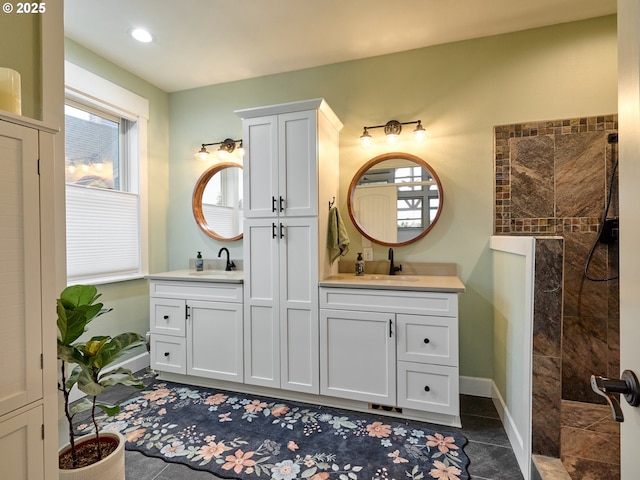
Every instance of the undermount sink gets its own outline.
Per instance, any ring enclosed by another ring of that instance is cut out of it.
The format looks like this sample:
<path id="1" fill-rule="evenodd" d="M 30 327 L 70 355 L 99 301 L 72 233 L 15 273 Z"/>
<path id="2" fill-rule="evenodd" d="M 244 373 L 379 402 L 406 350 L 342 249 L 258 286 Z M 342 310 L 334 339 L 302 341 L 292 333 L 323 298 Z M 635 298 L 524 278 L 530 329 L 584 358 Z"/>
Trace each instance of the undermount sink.
<path id="1" fill-rule="evenodd" d="M 237 274 L 237 272 L 235 271 L 213 270 L 206 270 L 202 271 L 195 271 L 189 272 L 189 275 L 198 276 L 233 276 Z"/>
<path id="2" fill-rule="evenodd" d="M 342 275 L 334 277 L 336 281 L 337 280 L 351 280 L 357 282 L 361 281 L 382 282 L 391 284 L 395 283 L 406 282 L 415 282 L 419 281 L 419 278 L 414 276 L 408 275 L 390 275 L 370 274 L 366 274 L 363 276 L 358 276 L 354 275 L 350 276 L 342 276 Z"/>
<path id="3" fill-rule="evenodd" d="M 364 275 L 363 277 L 359 277 L 363 280 L 372 281 L 384 281 L 388 283 L 401 282 L 414 282 L 418 281 L 418 278 L 413 277 L 409 275 Z"/>

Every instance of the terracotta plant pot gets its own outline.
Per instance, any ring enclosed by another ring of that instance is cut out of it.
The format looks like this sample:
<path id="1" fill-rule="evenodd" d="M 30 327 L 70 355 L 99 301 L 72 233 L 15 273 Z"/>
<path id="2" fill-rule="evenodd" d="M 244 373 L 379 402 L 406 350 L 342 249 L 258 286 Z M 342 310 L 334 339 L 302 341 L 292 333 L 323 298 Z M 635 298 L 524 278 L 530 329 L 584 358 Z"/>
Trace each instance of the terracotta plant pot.
<path id="1" fill-rule="evenodd" d="M 118 445 L 115 451 L 100 461 L 91 465 L 71 470 L 63 469 L 59 469 L 59 480 L 125 480 L 125 448 L 126 439 L 120 434 L 116 432 L 104 432 L 100 434 L 101 440 L 117 441 Z M 95 439 L 95 434 L 90 434 L 76 439 L 76 445 L 91 441 Z M 70 445 L 67 445 L 59 451 L 59 456 L 70 450 Z"/>

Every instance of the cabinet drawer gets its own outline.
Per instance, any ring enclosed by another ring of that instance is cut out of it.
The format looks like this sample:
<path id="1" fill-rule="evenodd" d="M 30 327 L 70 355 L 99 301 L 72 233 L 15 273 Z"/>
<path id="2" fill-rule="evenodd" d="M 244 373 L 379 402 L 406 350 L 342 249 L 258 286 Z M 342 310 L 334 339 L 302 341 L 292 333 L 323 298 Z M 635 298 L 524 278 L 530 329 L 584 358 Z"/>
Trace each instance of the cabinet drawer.
<path id="1" fill-rule="evenodd" d="M 186 313 L 186 304 L 184 300 L 160 298 L 150 298 L 150 329 L 152 333 L 185 337 Z"/>
<path id="2" fill-rule="evenodd" d="M 241 303 L 243 295 L 243 284 L 233 283 L 206 282 L 150 281 L 150 296 L 161 298 L 177 298 L 189 300 L 212 300 L 236 303 Z"/>
<path id="3" fill-rule="evenodd" d="M 398 362 L 397 384 L 398 388 L 397 396 L 398 406 L 437 413 L 453 415 L 459 415 L 459 389 L 458 368 L 445 366 L 423 364 L 410 362 Z"/>
<path id="4" fill-rule="evenodd" d="M 162 371 L 182 374 L 186 374 L 186 342 L 185 338 L 153 334 L 151 335 L 150 358 L 150 364 L 152 369 Z"/>
<path id="5" fill-rule="evenodd" d="M 458 323 L 456 318 L 418 315 L 397 314 L 397 352 L 398 360 L 423 363 L 430 363 L 439 365 L 458 366 Z"/>
<path id="6" fill-rule="evenodd" d="M 457 317 L 458 311 L 458 299 L 456 293 L 372 289 L 350 288 L 337 288 L 321 287 L 319 291 L 320 295 L 320 307 L 345 310 L 376 311 L 397 313 L 422 314 L 451 317 Z"/>

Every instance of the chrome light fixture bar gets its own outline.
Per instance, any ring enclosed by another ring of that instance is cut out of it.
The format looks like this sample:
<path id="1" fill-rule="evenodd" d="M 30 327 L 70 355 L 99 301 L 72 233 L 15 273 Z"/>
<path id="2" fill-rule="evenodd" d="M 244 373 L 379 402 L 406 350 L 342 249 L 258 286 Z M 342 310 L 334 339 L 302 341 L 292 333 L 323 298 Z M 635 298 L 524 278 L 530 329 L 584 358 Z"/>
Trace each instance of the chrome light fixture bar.
<path id="1" fill-rule="evenodd" d="M 236 151 L 239 157 L 242 158 L 244 154 L 242 139 L 235 140 L 228 138 L 220 142 L 208 143 L 203 143 L 200 150 L 196 153 L 196 157 L 202 160 L 206 160 L 210 154 L 206 147 L 220 145 L 216 151 L 219 160 L 226 160 L 232 152 Z"/>
<path id="2" fill-rule="evenodd" d="M 424 138 L 426 131 L 422 125 L 420 120 L 404 122 L 400 122 L 396 120 L 391 120 L 382 125 L 366 126 L 364 128 L 363 133 L 360 137 L 361 142 L 365 147 L 372 143 L 373 139 L 369 132 L 370 129 L 384 128 L 384 130 L 388 143 L 393 144 L 397 142 L 398 137 L 402 131 L 402 125 L 417 124 L 413 132 L 416 140 L 420 141 Z"/>

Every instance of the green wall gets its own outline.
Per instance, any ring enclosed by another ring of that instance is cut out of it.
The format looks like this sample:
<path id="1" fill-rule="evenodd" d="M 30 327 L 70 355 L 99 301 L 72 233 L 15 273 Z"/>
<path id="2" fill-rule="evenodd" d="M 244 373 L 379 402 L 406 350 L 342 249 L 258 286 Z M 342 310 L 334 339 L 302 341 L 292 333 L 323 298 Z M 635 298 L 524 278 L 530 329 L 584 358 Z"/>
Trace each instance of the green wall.
<path id="1" fill-rule="evenodd" d="M 82 67 L 149 100 L 148 150 L 149 242 L 144 248 L 148 248 L 150 271 L 163 271 L 167 269 L 167 213 L 168 203 L 169 99 L 167 93 L 126 71 L 70 40 L 65 38 L 65 59 Z M 122 331 L 135 331 L 145 335 L 149 328 L 148 282 L 142 279 L 97 286 L 102 295 L 101 302 L 114 310 L 91 326 L 89 334 L 94 335 L 118 333 Z"/>
<path id="2" fill-rule="evenodd" d="M 345 125 L 340 136 L 340 208 L 353 243 L 346 261 L 353 262 L 361 240 L 348 221 L 345 196 L 352 176 L 366 160 L 391 150 L 381 142 L 369 149 L 360 148 L 358 139 L 364 125 L 382 124 L 391 119 L 402 121 L 421 119 L 430 136 L 423 145 L 406 140 L 392 149 L 420 156 L 436 170 L 443 184 L 444 208 L 438 224 L 424 239 L 412 245 L 395 249 L 398 262 L 455 262 L 467 290 L 460 298 L 460 341 L 461 375 L 493 378 L 493 316 L 492 265 L 488 242 L 493 230 L 493 125 L 613 113 L 617 112 L 617 73 L 616 16 L 611 16 L 521 32 L 436 46 L 389 55 L 189 90 L 169 94 L 170 139 L 167 237 L 170 269 L 185 268 L 198 249 L 207 257 L 214 257 L 221 246 L 228 246 L 234 258 L 242 257 L 242 242 L 223 243 L 212 240 L 197 229 L 191 213 L 191 194 L 196 181 L 208 165 L 192 157 L 201 143 L 241 137 L 241 120 L 232 112 L 238 109 L 320 97 L 324 97 Z M 386 260 L 386 248 L 375 247 L 374 260 Z M 379 138 L 379 129 L 370 132 Z"/>

